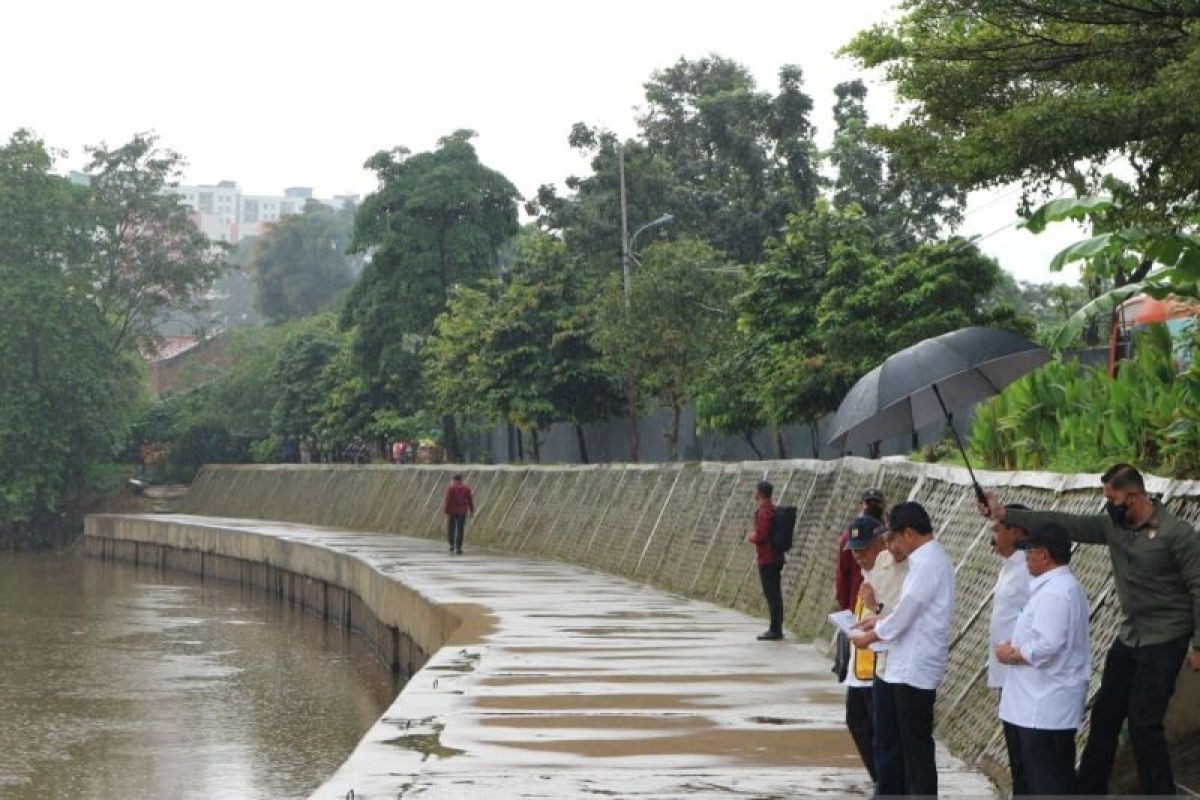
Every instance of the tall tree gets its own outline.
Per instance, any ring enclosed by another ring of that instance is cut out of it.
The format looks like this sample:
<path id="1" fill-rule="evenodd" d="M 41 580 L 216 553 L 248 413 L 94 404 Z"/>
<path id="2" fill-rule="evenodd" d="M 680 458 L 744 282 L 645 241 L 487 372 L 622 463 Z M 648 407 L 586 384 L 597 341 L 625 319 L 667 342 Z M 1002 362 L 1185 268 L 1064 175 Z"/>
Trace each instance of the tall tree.
<path id="1" fill-rule="evenodd" d="M 835 127 L 833 143 L 826 156 L 837 172 L 834 182 L 832 200 L 835 207 L 845 209 L 854 203 L 862 209 L 868 222 L 891 252 L 899 253 L 919 243 L 937 238 L 945 228 L 952 228 L 961 222 L 966 193 L 951 183 L 932 179 L 915 172 L 895 153 L 889 153 L 871 140 L 869 119 L 865 104 L 867 89 L 859 79 L 835 86 Z"/>
<path id="2" fill-rule="evenodd" d="M 93 297 L 88 296 L 87 266 L 93 254 L 95 227 L 88 192 L 53 173 L 53 157 L 42 142 L 26 131 L 18 131 L 0 151 L 0 451 L 10 455 L 0 461 L 0 529 L 10 522 L 53 522 L 59 505 L 79 488 L 88 465 L 110 455 L 121 433 L 124 416 L 136 397 L 137 373 L 126 355 L 113 351 L 112 330 Z"/>
<path id="3" fill-rule="evenodd" d="M 250 262 L 255 291 L 255 308 L 265 317 L 274 322 L 310 315 L 331 306 L 352 283 L 352 273 L 346 251 L 349 247 L 353 221 L 352 214 L 334 210 L 311 199 L 302 214 L 286 217 L 270 225 L 265 234 L 255 239 Z"/>
<path id="4" fill-rule="evenodd" d="M 346 298 L 342 323 L 354 329 L 354 360 L 365 378 L 373 407 L 416 408 L 412 383 L 420 380 L 421 341 L 433 332 L 434 321 L 445 309 L 454 285 L 469 285 L 496 274 L 497 248 L 518 232 L 516 188 L 502 175 L 480 163 L 471 142 L 474 132 L 461 130 L 440 140 L 437 150 L 413 155 L 404 148 L 378 153 L 365 163 L 378 175 L 379 188 L 365 199 L 356 216 L 352 250 L 370 254 L 370 261 Z M 459 456 L 454 417 L 443 416 L 445 444 L 452 458 Z"/>
<path id="5" fill-rule="evenodd" d="M 174 309 L 198 310 L 204 306 L 204 293 L 225 269 L 224 251 L 205 236 L 193 222 L 191 210 L 176 195 L 163 190 L 178 182 L 184 162 L 179 154 L 158 147 L 156 136 L 138 133 L 127 143 L 114 149 L 102 144 L 90 149 L 91 160 L 84 171 L 89 180 L 93 223 L 95 227 L 88 273 L 83 276 L 110 330 L 110 345 L 114 352 L 126 349 L 151 347 L 157 338 L 154 325 L 166 311 Z"/>
<path id="6" fill-rule="evenodd" d="M 627 305 L 620 283 L 610 282 L 601 307 L 596 338 L 597 346 L 625 374 L 635 374 L 641 398 L 652 398 L 671 411 L 671 424 L 664 433 L 672 460 L 680 457 L 680 423 L 683 409 L 702 385 L 704 370 L 725 339 L 733 333 L 734 320 L 731 305 L 738 283 L 729 259 L 706 243 L 690 238 L 672 242 L 660 243 L 648 248 L 633 281 Z"/>
<path id="7" fill-rule="evenodd" d="M 561 197 L 553 186 L 543 186 L 527 208 L 546 228 L 562 231 L 568 245 L 598 267 L 610 269 L 619 262 L 621 217 L 618 178 L 618 146 L 624 149 L 630 226 L 635 228 L 668 212 L 676 218 L 666 235 L 699 237 L 743 263 L 759 258 L 764 240 L 782 224 L 788 210 L 810 206 L 818 191 L 817 153 L 812 141 L 811 100 L 803 91 L 801 71 L 792 65 L 780 69 L 778 93 L 760 91 L 745 66 L 715 55 L 692 61 L 682 59 L 667 69 L 655 72 L 645 86 L 646 107 L 639 121 L 640 137 L 622 144 L 612 133 L 578 124 L 571 131 L 570 144 L 591 156 L 592 175 L 565 182 L 574 195 Z"/>
<path id="8" fill-rule="evenodd" d="M 907 120 L 878 138 L 927 175 L 971 187 L 1022 181 L 1030 195 L 1054 190 L 1063 180 L 1079 195 L 1095 194 L 1104 185 L 1103 166 L 1116 156 L 1126 159 L 1134 170 L 1130 180 L 1106 182 L 1125 204 L 1126 220 L 1142 223 L 1169 221 L 1196 204 L 1200 190 L 1200 164 L 1193 156 L 1200 143 L 1200 109 L 1192 100 L 1200 91 L 1200 9 L 1192 0 L 1134 0 L 1084 3 L 1073 0 L 912 0 L 896 23 L 877 26 L 858 35 L 846 49 L 867 67 L 882 67 L 910 112 Z"/>
<path id="9" fill-rule="evenodd" d="M 1032 323 L 1017 317 L 1012 308 L 989 299 L 1000 278 L 999 266 L 966 240 L 958 239 L 927 243 L 899 253 L 879 238 L 856 202 L 842 211 L 820 200 L 812 211 L 794 215 L 781 241 L 772 242 L 764 263 L 749 269 L 749 289 L 737 298 L 738 324 L 754 367 L 751 377 L 759 406 L 772 425 L 807 424 L 813 436 L 815 458 L 818 422 L 833 410 L 854 381 L 892 353 L 927 337 L 972 324 L 996 325 L 1029 333 Z M 777 456 L 785 456 L 777 436 Z"/>
<path id="10" fill-rule="evenodd" d="M 446 313 L 437 320 L 437 335 L 429 342 L 429 373 L 440 406 L 493 419 L 505 419 L 529 435 L 534 459 L 540 459 L 540 432 L 556 421 L 574 424 L 580 447 L 580 460 L 586 463 L 587 455 L 581 425 L 607 417 L 620 404 L 617 380 L 591 344 L 590 298 L 579 264 L 568 256 L 563 242 L 546 234 L 531 232 L 521 236 L 504 279 L 487 282 L 481 289 L 458 288 Z"/>

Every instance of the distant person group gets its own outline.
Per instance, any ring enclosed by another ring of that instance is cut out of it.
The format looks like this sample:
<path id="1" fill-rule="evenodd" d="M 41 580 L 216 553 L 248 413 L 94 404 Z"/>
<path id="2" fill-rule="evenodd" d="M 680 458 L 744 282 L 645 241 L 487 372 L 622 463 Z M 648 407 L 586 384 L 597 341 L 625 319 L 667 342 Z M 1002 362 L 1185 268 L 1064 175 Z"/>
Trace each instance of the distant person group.
<path id="1" fill-rule="evenodd" d="M 1031 510 L 1021 504 L 1002 505 L 989 493 L 978 509 L 992 520 L 992 547 L 1002 560 L 993 595 L 987 652 L 979 652 L 981 669 L 986 661 L 987 685 L 999 694 L 998 716 L 1006 746 L 1014 796 L 1107 795 L 1122 726 L 1127 724 L 1142 795 L 1174 795 L 1177 790 L 1163 724 L 1182 664 L 1200 672 L 1200 535 L 1147 493 L 1143 476 L 1130 464 L 1116 464 L 1102 476 L 1105 513 L 1086 515 Z M 852 613 L 855 621 L 835 658 L 835 672 L 846 688 L 845 722 L 878 796 L 935 796 L 939 790 L 933 733 L 935 696 L 947 670 L 954 618 L 955 568 L 936 538 L 933 522 L 921 504 L 903 501 L 884 513 L 884 495 L 877 487 L 863 491 L 858 515 L 840 535 L 834 592 L 839 609 Z M 1123 618 L 1105 661 L 1100 686 L 1091 710 L 1089 735 L 1077 768 L 1075 738 L 1083 721 L 1092 669 L 1089 598 L 1071 570 L 1073 543 L 1107 545 Z M 751 535 L 772 620 L 762 639 L 782 638 L 782 604 L 779 588 L 782 560 L 762 547 L 773 507 L 769 482 L 756 487 L 756 526 Z"/>

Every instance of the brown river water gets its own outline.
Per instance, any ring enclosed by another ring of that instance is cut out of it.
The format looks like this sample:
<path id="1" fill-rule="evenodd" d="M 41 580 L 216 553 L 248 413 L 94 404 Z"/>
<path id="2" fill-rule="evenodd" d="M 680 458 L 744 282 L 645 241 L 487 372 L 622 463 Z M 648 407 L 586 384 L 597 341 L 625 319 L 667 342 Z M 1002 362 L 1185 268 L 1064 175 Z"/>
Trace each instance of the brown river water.
<path id="1" fill-rule="evenodd" d="M 0 555 L 0 799 L 25 800 L 52 798 L 304 798 L 337 768 L 399 691 L 399 681 L 373 656 L 362 641 L 256 589 L 168 572 L 68 555 Z"/>

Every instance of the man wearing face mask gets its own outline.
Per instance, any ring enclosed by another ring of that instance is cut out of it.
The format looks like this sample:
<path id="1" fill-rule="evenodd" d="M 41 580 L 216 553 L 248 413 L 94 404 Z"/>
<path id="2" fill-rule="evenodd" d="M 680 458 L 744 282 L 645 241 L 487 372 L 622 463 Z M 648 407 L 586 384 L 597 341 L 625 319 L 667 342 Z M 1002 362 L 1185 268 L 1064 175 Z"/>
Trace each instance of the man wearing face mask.
<path id="1" fill-rule="evenodd" d="M 989 493 L 986 511 L 996 520 L 1031 529 L 1050 523 L 1061 525 L 1075 542 L 1108 545 L 1123 618 L 1119 633 L 1106 657 L 1101 684 L 1091 712 L 1091 730 L 1079 767 L 1078 793 L 1106 795 L 1122 724 L 1127 720 L 1143 795 L 1174 795 L 1176 788 L 1164 733 L 1164 720 L 1182 660 L 1200 672 L 1200 534 L 1146 494 L 1143 476 L 1130 464 L 1116 464 L 1101 477 L 1107 513 L 1088 515 L 1006 509 Z"/>

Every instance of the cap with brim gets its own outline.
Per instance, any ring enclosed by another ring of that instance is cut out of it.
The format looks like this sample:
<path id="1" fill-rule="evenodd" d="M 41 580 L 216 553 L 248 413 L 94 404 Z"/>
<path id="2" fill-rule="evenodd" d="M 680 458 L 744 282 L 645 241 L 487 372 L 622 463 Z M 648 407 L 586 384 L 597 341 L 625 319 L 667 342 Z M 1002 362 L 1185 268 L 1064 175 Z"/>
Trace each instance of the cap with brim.
<path id="1" fill-rule="evenodd" d="M 850 527 L 850 535 L 847 541 L 847 550 L 861 550 L 869 546 L 872 542 L 886 531 L 886 526 L 879 521 L 868 517 L 863 517 L 852 523 Z"/>
<path id="2" fill-rule="evenodd" d="M 864 490 L 861 496 L 862 501 L 875 500 L 882 501 L 884 500 L 884 496 L 882 492 L 879 488 L 871 487 Z"/>

